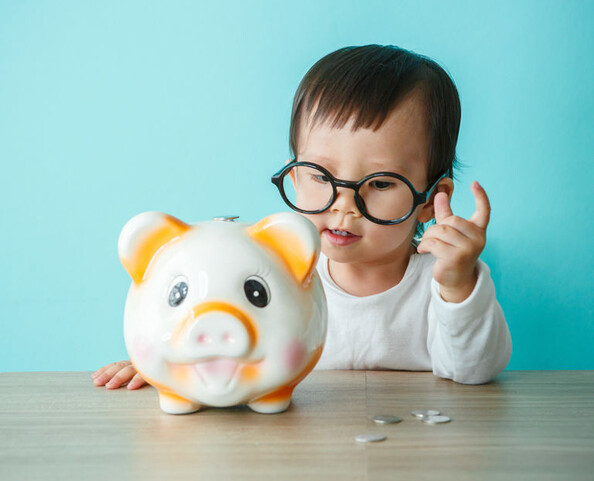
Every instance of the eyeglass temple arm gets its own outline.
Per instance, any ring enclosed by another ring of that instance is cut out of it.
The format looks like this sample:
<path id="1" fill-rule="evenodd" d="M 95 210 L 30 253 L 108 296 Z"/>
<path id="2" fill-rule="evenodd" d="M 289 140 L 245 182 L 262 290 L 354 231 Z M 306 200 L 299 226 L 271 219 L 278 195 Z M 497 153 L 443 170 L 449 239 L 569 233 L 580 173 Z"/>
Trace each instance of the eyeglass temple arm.
<path id="1" fill-rule="evenodd" d="M 423 202 L 426 202 L 432 194 L 434 190 L 440 181 L 444 178 L 448 177 L 448 173 L 447 172 L 443 174 L 421 195 L 424 196 Z"/>

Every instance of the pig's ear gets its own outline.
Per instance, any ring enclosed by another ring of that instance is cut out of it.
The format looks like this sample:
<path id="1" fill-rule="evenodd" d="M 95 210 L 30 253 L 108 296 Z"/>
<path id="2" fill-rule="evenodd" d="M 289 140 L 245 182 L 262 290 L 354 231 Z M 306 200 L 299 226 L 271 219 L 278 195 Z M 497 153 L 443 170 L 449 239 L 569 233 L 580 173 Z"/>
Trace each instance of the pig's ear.
<path id="1" fill-rule="evenodd" d="M 288 212 L 270 215 L 247 229 L 248 235 L 258 242 L 273 250 L 279 255 L 298 282 L 306 286 L 310 283 L 320 252 L 320 239 L 316 228 L 309 220 L 298 214 Z"/>
<path id="2" fill-rule="evenodd" d="M 145 212 L 134 217 L 126 223 L 119 236 L 118 249 L 120 259 L 124 267 L 136 284 L 140 284 L 151 261 L 155 254 L 163 245 L 180 236 L 191 228 L 191 226 L 170 215 L 158 212 Z"/>

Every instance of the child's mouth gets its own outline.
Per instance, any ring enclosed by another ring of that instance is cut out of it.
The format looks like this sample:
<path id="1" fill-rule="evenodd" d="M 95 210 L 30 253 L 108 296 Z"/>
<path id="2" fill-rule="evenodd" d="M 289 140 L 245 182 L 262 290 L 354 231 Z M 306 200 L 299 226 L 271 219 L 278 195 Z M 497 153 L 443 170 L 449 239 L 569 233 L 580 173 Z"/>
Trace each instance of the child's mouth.
<path id="1" fill-rule="evenodd" d="M 357 241 L 362 237 L 344 230 L 334 229 L 327 229 L 323 232 L 330 244 L 337 246 L 346 246 L 352 244 Z"/>

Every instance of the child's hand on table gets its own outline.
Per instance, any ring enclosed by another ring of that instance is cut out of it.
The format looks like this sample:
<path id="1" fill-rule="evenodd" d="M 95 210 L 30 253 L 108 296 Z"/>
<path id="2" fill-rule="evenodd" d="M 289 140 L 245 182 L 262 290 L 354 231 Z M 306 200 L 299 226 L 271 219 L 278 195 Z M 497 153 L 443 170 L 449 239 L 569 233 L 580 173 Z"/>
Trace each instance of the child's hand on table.
<path id="1" fill-rule="evenodd" d="M 104 386 L 108 389 L 117 389 L 127 383 L 127 388 L 130 390 L 138 389 L 147 383 L 136 371 L 131 362 L 129 360 L 123 361 L 115 362 L 101 368 L 91 375 L 96 386 Z"/>
<path id="2" fill-rule="evenodd" d="M 431 252 L 437 259 L 433 269 L 433 277 L 440 285 L 441 297 L 447 302 L 459 303 L 469 297 L 473 290 L 478 277 L 476 270 L 477 259 L 485 246 L 486 240 L 486 230 L 490 217 L 490 204 L 486 193 L 476 180 L 471 186 L 476 204 L 476 212 L 467 220 L 454 215 L 450 206 L 448 196 L 444 193 L 436 193 L 434 200 L 434 207 L 436 224 L 429 227 L 424 234 L 417 248 L 418 253 Z"/>

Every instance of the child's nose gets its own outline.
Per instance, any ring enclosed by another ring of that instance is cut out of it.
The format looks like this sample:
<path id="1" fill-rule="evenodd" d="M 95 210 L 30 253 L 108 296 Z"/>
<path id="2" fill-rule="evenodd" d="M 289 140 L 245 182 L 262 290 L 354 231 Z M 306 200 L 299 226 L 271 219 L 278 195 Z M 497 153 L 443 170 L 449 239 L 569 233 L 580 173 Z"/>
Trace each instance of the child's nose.
<path id="1" fill-rule="evenodd" d="M 336 198 L 334 202 L 330 208 L 331 212 L 339 212 L 345 214 L 349 214 L 353 215 L 357 217 L 362 216 L 356 204 L 354 195 L 354 191 L 351 189 L 341 187 L 337 187 L 337 194 Z"/>

